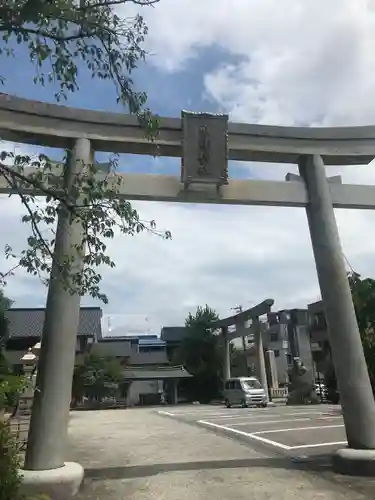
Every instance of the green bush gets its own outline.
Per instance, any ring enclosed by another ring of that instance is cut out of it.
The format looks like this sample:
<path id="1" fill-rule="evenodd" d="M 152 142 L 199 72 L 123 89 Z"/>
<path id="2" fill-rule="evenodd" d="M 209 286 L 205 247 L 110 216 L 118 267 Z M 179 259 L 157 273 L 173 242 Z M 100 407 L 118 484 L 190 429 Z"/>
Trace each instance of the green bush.
<path id="1" fill-rule="evenodd" d="M 22 479 L 21 470 L 21 466 L 22 460 L 18 444 L 16 440 L 12 435 L 11 429 L 8 421 L 4 421 L 0 419 L 0 500 L 50 500 L 49 496 L 43 495 L 29 496 L 24 494 L 21 490 Z"/>
<path id="2" fill-rule="evenodd" d="M 22 498 L 20 491 L 21 481 L 20 469 L 21 465 L 21 460 L 17 444 L 11 433 L 10 425 L 6 422 L 0 420 L 0 500 L 21 500 Z"/>
<path id="3" fill-rule="evenodd" d="M 3 376 L 0 376 L 0 410 L 5 408 L 14 407 L 25 390 L 28 382 L 26 380 L 24 376 L 16 375 L 7 375 Z"/>

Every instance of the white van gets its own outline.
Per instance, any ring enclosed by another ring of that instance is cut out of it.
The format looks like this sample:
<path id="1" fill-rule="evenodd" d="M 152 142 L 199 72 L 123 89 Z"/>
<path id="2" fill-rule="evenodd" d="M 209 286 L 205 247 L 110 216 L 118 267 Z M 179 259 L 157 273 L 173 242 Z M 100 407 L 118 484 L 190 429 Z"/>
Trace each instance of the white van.
<path id="1" fill-rule="evenodd" d="M 224 394 L 226 407 L 229 408 L 233 405 L 239 405 L 245 408 L 246 407 L 253 405 L 260 407 L 267 407 L 268 399 L 266 394 L 258 379 L 254 377 L 240 377 L 238 378 L 230 378 L 225 384 Z"/>

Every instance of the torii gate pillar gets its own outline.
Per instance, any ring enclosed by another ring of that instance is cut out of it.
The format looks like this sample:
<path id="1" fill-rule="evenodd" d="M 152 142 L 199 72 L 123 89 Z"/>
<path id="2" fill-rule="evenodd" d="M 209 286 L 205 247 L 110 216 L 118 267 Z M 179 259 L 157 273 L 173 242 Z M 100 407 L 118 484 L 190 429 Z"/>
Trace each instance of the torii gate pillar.
<path id="1" fill-rule="evenodd" d="M 258 345 L 261 341 L 261 326 L 259 323 L 259 317 L 270 312 L 271 308 L 274 303 L 273 299 L 266 299 L 266 300 L 251 308 L 229 317 L 217 321 L 210 324 L 210 327 L 214 329 L 220 329 L 222 334 L 224 346 L 223 375 L 224 382 L 228 380 L 231 376 L 230 361 L 230 342 L 234 339 L 248 334 L 252 328 L 248 329 L 237 329 L 233 332 L 228 333 L 228 327 L 232 325 L 244 325 L 250 318 L 256 325 L 256 329 L 260 332 L 258 338 Z M 259 354 L 259 347 L 258 350 L 258 364 L 260 372 L 260 380 L 268 395 L 267 381 L 263 348 L 261 350 L 261 354 Z"/>
<path id="2" fill-rule="evenodd" d="M 348 448 L 338 451 L 334 457 L 334 467 L 337 472 L 364 475 L 375 475 L 375 404 L 354 308 L 332 203 L 330 188 L 325 172 L 325 168 L 322 158 L 318 155 L 300 157 L 299 171 L 305 183 L 309 201 L 306 207 L 308 221 L 317 271 L 328 329 L 334 365 L 338 383 L 348 444 Z"/>

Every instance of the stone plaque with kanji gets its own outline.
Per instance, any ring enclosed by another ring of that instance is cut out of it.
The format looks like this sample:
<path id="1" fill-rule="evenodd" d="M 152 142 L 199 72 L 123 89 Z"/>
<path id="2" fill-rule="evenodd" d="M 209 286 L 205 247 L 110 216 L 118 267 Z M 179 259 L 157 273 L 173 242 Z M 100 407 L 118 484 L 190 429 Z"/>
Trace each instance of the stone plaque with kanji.
<path id="1" fill-rule="evenodd" d="M 194 113 L 182 111 L 182 125 L 183 135 L 182 154 L 181 181 L 186 185 L 193 183 L 199 183 L 214 184 L 218 186 L 228 183 L 228 152 L 227 139 L 228 115 L 220 115 L 205 113 Z"/>

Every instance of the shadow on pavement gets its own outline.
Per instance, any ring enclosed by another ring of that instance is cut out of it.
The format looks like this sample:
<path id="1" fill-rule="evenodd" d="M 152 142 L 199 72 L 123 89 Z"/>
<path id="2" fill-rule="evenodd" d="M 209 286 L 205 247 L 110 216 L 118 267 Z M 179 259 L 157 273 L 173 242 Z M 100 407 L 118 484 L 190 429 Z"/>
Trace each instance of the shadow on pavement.
<path id="1" fill-rule="evenodd" d="M 298 469 L 314 471 L 321 471 L 330 466 L 330 458 L 311 461 L 293 461 L 289 458 L 285 457 L 272 457 L 268 458 L 239 459 L 229 460 L 207 461 L 155 464 L 142 466 L 119 466 L 100 468 L 89 468 L 85 469 L 85 477 L 93 480 L 109 479 L 142 478 L 164 473 L 182 471 L 207 470 L 240 468 L 263 467 L 289 469 Z"/>
<path id="2" fill-rule="evenodd" d="M 343 476 L 335 474 L 331 471 L 331 455 L 316 455 L 312 457 L 277 457 L 208 461 L 154 464 L 141 466 L 118 466 L 99 468 L 89 468 L 85 469 L 85 479 L 91 481 L 115 480 L 128 479 L 145 478 L 159 474 L 183 471 L 206 470 L 213 470 L 237 468 L 247 468 L 258 467 L 262 468 L 298 470 L 308 472 L 318 476 L 346 490 L 353 490 L 369 498 L 375 498 L 375 478 L 366 478 L 347 476 Z"/>

